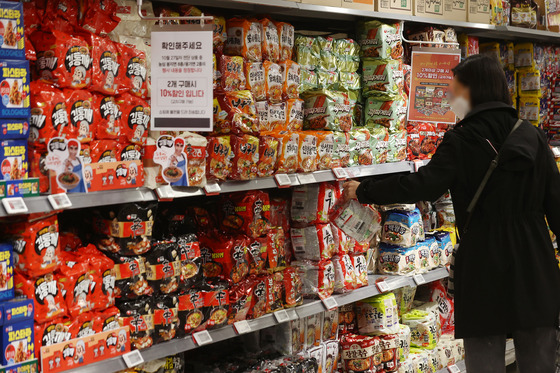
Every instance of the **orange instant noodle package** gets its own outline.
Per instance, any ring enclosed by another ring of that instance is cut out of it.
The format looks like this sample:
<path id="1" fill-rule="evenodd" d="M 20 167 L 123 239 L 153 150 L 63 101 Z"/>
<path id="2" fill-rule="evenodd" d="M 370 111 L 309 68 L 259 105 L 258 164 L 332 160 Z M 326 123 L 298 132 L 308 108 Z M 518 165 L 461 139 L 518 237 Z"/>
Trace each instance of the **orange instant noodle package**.
<path id="1" fill-rule="evenodd" d="M 298 168 L 299 147 L 299 143 L 300 133 L 279 132 L 277 137 L 280 141 L 279 147 L 277 167 L 277 173 L 293 173 L 297 172 Z"/>
<path id="2" fill-rule="evenodd" d="M 121 43 L 116 43 L 120 59 L 119 60 L 120 67 L 119 68 L 118 81 L 119 83 L 117 93 L 120 94 L 127 92 L 137 97 L 146 98 L 148 94 L 148 75 L 146 59 L 146 54 L 143 52 L 130 45 L 126 45 Z"/>
<path id="3" fill-rule="evenodd" d="M 247 84 L 247 88 L 252 92 L 254 100 L 259 101 L 266 100 L 265 81 L 265 74 L 263 64 L 262 62 L 255 62 L 251 63 L 245 63 L 245 71 Z"/>
<path id="4" fill-rule="evenodd" d="M 231 136 L 231 147 L 233 155 L 232 166 L 232 171 L 230 175 L 230 179 L 237 180 L 250 180 L 256 178 L 257 174 L 259 159 L 259 138 L 249 135 L 243 135 L 241 136 Z"/>
<path id="5" fill-rule="evenodd" d="M 278 155 L 279 141 L 274 136 L 270 135 L 265 135 L 260 137 L 259 148 L 259 155 L 258 170 L 257 172 L 259 177 L 268 177 L 273 175 L 276 169 L 277 159 Z"/>
<path id="6" fill-rule="evenodd" d="M 242 91 L 228 92 L 222 94 L 218 94 L 218 99 L 219 107 L 227 113 L 227 118 L 223 123 L 222 127 L 216 128 L 216 132 L 223 134 L 231 133 L 240 135 L 245 134 L 254 134 L 258 133 L 258 119 L 254 101 L 251 92 L 247 90 Z"/>
<path id="7" fill-rule="evenodd" d="M 280 48 L 278 28 L 276 26 L 271 20 L 265 18 L 260 20 L 262 27 L 262 52 L 264 60 L 269 60 L 273 62 L 277 62 L 280 57 Z"/>
<path id="8" fill-rule="evenodd" d="M 299 98 L 300 72 L 300 66 L 296 62 L 289 60 L 280 63 L 281 70 L 283 75 L 283 92 L 282 92 L 284 100 L 291 99 L 295 99 Z"/>
<path id="9" fill-rule="evenodd" d="M 94 117 L 96 118 L 97 126 L 96 138 L 99 139 L 112 139 L 110 140 L 118 139 L 121 126 L 121 119 L 122 113 L 114 97 L 110 96 L 105 96 L 96 92 L 93 96 L 93 101 Z"/>
<path id="10" fill-rule="evenodd" d="M 37 323 L 43 323 L 67 315 L 67 307 L 62 294 L 61 288 L 54 274 L 50 273 L 44 275 L 33 279 L 16 272 L 14 279 L 14 286 L 17 295 L 24 295 L 29 299 L 33 299 L 35 308 L 34 319 Z"/>
<path id="11" fill-rule="evenodd" d="M 127 142 L 134 144 L 143 145 L 146 141 L 148 133 L 148 128 L 150 123 L 151 107 L 141 98 L 128 93 L 118 97 L 116 102 L 122 112 L 122 122 L 121 138 L 125 136 Z"/>
<path id="12" fill-rule="evenodd" d="M 287 105 L 283 101 L 278 103 L 269 104 L 268 117 L 268 126 L 274 131 L 279 131 L 284 130 L 286 126 L 287 116 Z"/>
<path id="13" fill-rule="evenodd" d="M 315 131 L 314 133 L 317 137 L 317 168 L 320 170 L 329 170 L 333 167 L 332 164 L 334 149 L 334 134 L 330 131 Z"/>
<path id="14" fill-rule="evenodd" d="M 286 108 L 287 115 L 286 126 L 285 130 L 292 132 L 293 131 L 301 131 L 303 127 L 304 112 L 303 111 L 304 105 L 304 101 L 298 98 L 293 99 L 288 99 L 286 102 L 287 107 Z"/>
<path id="15" fill-rule="evenodd" d="M 260 22 L 239 18 L 233 18 L 228 20 L 227 21 L 227 41 L 225 49 L 225 53 L 229 55 L 234 55 L 243 56 L 248 61 L 257 62 L 262 60 L 262 50 L 261 46 L 262 30 L 262 26 Z"/>
<path id="16" fill-rule="evenodd" d="M 280 47 L 280 61 L 292 60 L 295 36 L 294 26 L 290 24 L 282 22 L 275 23 L 278 30 Z"/>
<path id="17" fill-rule="evenodd" d="M 228 135 L 220 136 L 208 137 L 207 149 L 206 153 L 208 154 L 207 167 L 207 178 L 213 180 L 226 180 L 231 172 L 231 153 L 230 136 Z"/>
<path id="18" fill-rule="evenodd" d="M 259 130 L 262 134 L 262 132 L 272 131 L 273 129 L 270 123 L 269 116 L 269 103 L 266 101 L 262 101 L 258 102 L 255 102 L 255 105 L 258 117 L 259 123 Z"/>
<path id="19" fill-rule="evenodd" d="M 263 64 L 265 73 L 265 86 L 266 94 L 267 98 L 270 103 L 277 103 L 282 101 L 283 77 L 280 65 L 266 60 Z"/>
<path id="20" fill-rule="evenodd" d="M 317 158 L 318 154 L 317 143 L 317 136 L 312 132 L 299 132 L 298 155 L 298 172 L 312 172 L 317 170 Z"/>
<path id="21" fill-rule="evenodd" d="M 220 79 L 221 87 L 225 92 L 243 90 L 247 88 L 246 79 L 244 71 L 244 61 L 242 57 L 238 56 L 233 56 L 221 55 L 219 62 L 219 69 L 221 77 Z"/>

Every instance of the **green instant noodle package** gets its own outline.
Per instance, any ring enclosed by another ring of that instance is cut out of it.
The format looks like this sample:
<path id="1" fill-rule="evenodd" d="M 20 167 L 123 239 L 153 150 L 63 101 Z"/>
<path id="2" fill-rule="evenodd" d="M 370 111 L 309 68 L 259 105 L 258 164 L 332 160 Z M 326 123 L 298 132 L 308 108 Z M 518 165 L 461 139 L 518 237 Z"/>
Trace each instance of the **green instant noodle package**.
<path id="1" fill-rule="evenodd" d="M 348 133 L 342 132 L 333 132 L 334 138 L 334 147 L 332 163 L 333 168 L 340 167 L 349 167 L 350 163 L 349 138 Z"/>
<path id="2" fill-rule="evenodd" d="M 403 57 L 403 49 L 402 40 L 400 32 L 400 25 L 396 23 L 392 25 L 382 23 L 382 22 L 375 20 L 362 23 L 359 28 L 359 44 L 361 48 L 361 55 L 363 58 L 400 59 Z"/>
<path id="3" fill-rule="evenodd" d="M 388 155 L 388 145 L 389 133 L 387 129 L 383 127 L 377 127 L 369 130 L 371 136 L 370 139 L 370 146 L 373 152 L 373 164 L 379 164 L 386 163 Z"/>
<path id="4" fill-rule="evenodd" d="M 349 167 L 353 167 L 361 165 L 369 165 L 373 164 L 373 154 L 370 142 L 371 135 L 368 129 L 364 128 L 360 128 L 350 132 L 349 143 L 349 153 L 350 151 Z"/>
<path id="5" fill-rule="evenodd" d="M 337 67 L 336 61 L 336 57 L 333 51 L 334 45 L 334 39 L 328 37 L 326 38 L 318 36 L 315 41 L 319 49 L 319 67 L 325 70 L 332 71 L 336 71 Z"/>
<path id="6" fill-rule="evenodd" d="M 324 89 L 337 89 L 339 82 L 339 74 L 335 71 L 326 70 L 322 68 L 319 68 L 316 70 L 318 86 Z"/>
<path id="7" fill-rule="evenodd" d="M 376 97 L 369 97 L 366 102 L 365 115 L 365 126 L 370 129 L 380 127 L 380 126 L 386 128 L 391 133 L 395 133 L 405 129 L 406 116 L 407 112 L 406 101 L 401 99 L 389 100 L 382 100 Z"/>
<path id="8" fill-rule="evenodd" d="M 348 72 L 340 71 L 338 75 L 338 81 L 339 87 L 345 90 L 354 90 L 356 91 L 361 89 L 361 79 L 359 74 L 355 72 Z"/>
<path id="9" fill-rule="evenodd" d="M 406 161 L 407 134 L 407 130 L 402 130 L 394 133 L 389 133 L 388 147 L 387 163 Z"/>
<path id="10" fill-rule="evenodd" d="M 373 335 L 396 334 L 399 330 L 399 320 L 396 299 L 393 293 L 389 293 L 376 296 L 357 302 L 357 317 L 359 333 L 362 334 Z"/>
<path id="11" fill-rule="evenodd" d="M 319 64 L 320 54 L 319 47 L 316 43 L 315 38 L 306 36 L 298 35 L 296 38 L 295 42 L 296 62 L 303 68 L 310 70 L 316 69 Z"/>
<path id="12" fill-rule="evenodd" d="M 411 346 L 414 347 L 428 349 L 434 349 L 436 346 L 439 339 L 438 332 L 437 317 L 433 313 L 425 311 L 417 310 L 416 309 L 402 315 L 402 324 L 410 326 L 411 332 Z"/>
<path id="13" fill-rule="evenodd" d="M 359 53 L 360 49 L 358 43 L 351 39 L 339 39 L 334 41 L 333 51 L 336 58 L 335 63 L 338 71 L 343 72 L 355 72 L 358 70 L 360 61 Z"/>
<path id="14" fill-rule="evenodd" d="M 316 72 L 303 67 L 301 67 L 300 72 L 300 79 L 299 92 L 300 94 L 309 91 L 314 90 L 318 88 L 318 77 Z"/>
<path id="15" fill-rule="evenodd" d="M 390 60 L 365 60 L 363 63 L 363 72 L 362 76 L 363 84 L 363 94 L 366 96 L 382 96 L 384 97 L 399 96 L 404 86 L 404 77 L 400 61 Z"/>
<path id="16" fill-rule="evenodd" d="M 354 104 L 346 93 L 327 90 L 308 91 L 302 96 L 305 102 L 304 107 L 304 130 L 327 130 L 349 132 L 352 128 L 352 122 L 353 108 Z"/>

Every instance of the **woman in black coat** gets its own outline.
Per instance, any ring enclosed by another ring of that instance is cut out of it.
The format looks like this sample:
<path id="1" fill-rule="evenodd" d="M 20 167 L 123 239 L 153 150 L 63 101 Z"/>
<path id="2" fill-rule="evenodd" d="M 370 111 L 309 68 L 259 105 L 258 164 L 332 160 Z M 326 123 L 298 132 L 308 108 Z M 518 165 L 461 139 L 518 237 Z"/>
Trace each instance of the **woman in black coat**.
<path id="1" fill-rule="evenodd" d="M 461 62 L 454 70 L 452 110 L 462 119 L 453 130 L 447 133 L 429 164 L 413 174 L 392 176 L 380 181 L 368 179 L 361 182 L 351 181 L 345 184 L 346 198 L 357 198 L 362 203 L 372 204 L 413 203 L 422 200 L 434 201 L 450 188 L 453 201 L 458 231 L 463 231 L 467 217 L 466 210 L 496 154 L 500 151 L 500 160 L 473 212 L 468 230 L 462 236 L 455 264 L 455 337 L 465 339 L 467 371 L 471 373 L 492 373 L 505 372 L 505 336 L 514 336 L 518 367 L 522 373 L 554 373 L 556 342 L 555 335 L 560 309 L 560 272 L 545 219 L 554 233 L 560 237 L 560 175 L 544 133 L 525 121 L 513 133 L 509 134 L 518 119 L 516 111 L 512 106 L 504 73 L 498 63 L 490 57 L 475 55 Z"/>

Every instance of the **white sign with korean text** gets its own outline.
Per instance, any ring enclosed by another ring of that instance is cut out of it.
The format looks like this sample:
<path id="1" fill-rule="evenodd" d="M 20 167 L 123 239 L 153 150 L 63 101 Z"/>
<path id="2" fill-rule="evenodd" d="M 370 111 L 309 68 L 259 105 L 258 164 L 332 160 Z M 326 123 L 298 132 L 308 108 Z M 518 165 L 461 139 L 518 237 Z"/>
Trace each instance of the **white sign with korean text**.
<path id="1" fill-rule="evenodd" d="M 151 65 L 152 93 L 151 101 L 152 107 L 152 113 L 151 122 L 153 131 L 212 131 L 213 125 L 213 24 L 194 25 L 180 25 L 154 26 L 152 33 L 152 61 Z"/>

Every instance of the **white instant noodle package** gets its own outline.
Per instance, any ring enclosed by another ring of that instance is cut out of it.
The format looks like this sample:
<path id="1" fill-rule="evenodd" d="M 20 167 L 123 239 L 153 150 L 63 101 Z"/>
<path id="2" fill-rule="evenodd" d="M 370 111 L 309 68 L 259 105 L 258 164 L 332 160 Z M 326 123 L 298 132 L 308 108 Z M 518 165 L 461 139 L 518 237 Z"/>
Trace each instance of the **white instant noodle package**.
<path id="1" fill-rule="evenodd" d="M 373 335 L 396 334 L 400 331 L 398 310 L 395 296 L 391 292 L 362 300 L 357 303 L 357 317 L 359 333 L 363 335 Z"/>
<path id="2" fill-rule="evenodd" d="M 112 40 L 114 36 L 123 35 L 136 36 L 144 38 L 150 38 L 151 27 L 155 24 L 155 21 L 148 21 L 140 19 L 136 0 L 114 0 L 117 4 L 117 15 L 121 20 L 117 27 L 113 31 L 110 35 Z M 147 0 L 143 0 L 142 8 L 142 12 L 145 16 L 154 17 L 153 7 L 151 1 Z"/>
<path id="3" fill-rule="evenodd" d="M 340 207 L 337 210 L 332 216 L 332 220 L 336 226 L 340 229 L 347 235 L 359 243 L 364 243 L 369 245 L 369 243 L 381 230 L 381 216 L 377 210 L 371 206 L 362 205 L 356 200 L 350 200 Z"/>

